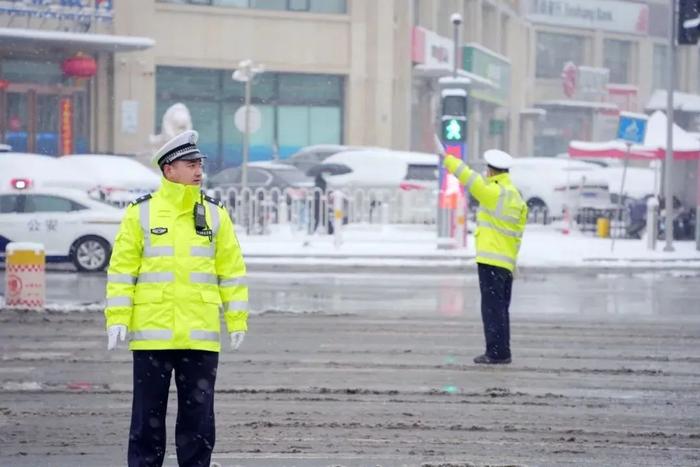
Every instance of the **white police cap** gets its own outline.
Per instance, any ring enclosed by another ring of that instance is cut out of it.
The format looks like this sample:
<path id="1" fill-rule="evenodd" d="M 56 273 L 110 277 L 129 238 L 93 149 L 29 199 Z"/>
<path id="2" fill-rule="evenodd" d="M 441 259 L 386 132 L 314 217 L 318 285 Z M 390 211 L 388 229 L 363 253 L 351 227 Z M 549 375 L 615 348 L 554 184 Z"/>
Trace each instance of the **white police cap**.
<path id="1" fill-rule="evenodd" d="M 198 132 L 193 130 L 188 130 L 176 136 L 163 145 L 154 155 L 151 162 L 156 167 L 162 168 L 164 164 L 168 164 L 178 160 L 193 160 L 204 159 L 208 157 L 200 152 L 196 145 L 198 138 Z"/>
<path id="2" fill-rule="evenodd" d="M 487 164 L 492 167 L 498 169 L 503 170 L 507 170 L 511 168 L 513 164 L 513 160 L 512 156 L 505 152 L 500 150 L 493 149 L 487 150 L 484 154 L 484 158 Z"/>

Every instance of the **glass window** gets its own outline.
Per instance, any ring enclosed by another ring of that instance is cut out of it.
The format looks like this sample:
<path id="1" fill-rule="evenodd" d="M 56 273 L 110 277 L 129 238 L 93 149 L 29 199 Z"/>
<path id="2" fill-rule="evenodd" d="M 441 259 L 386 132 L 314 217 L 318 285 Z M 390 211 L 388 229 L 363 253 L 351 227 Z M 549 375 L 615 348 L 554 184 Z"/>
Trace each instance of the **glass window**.
<path id="1" fill-rule="evenodd" d="M 251 97 L 254 102 L 268 103 L 273 100 L 276 94 L 277 76 L 275 73 L 263 73 L 255 76 L 251 86 Z M 224 72 L 223 85 L 223 98 L 234 98 L 242 103 L 244 99 L 245 91 L 245 83 L 231 79 L 231 73 Z"/>
<path id="2" fill-rule="evenodd" d="M 287 10 L 287 0 L 251 0 L 251 4 L 252 8 L 260 9 L 273 10 Z"/>
<path id="3" fill-rule="evenodd" d="M 11 82 L 31 83 L 40 84 L 59 84 L 64 82 L 64 76 L 59 62 L 55 62 L 47 60 L 38 61 L 34 60 L 10 59 L 5 59 L 0 63 L 1 67 L 0 74 L 5 79 Z"/>
<path id="4" fill-rule="evenodd" d="M 80 209 L 80 206 L 70 200 L 61 197 L 45 195 L 26 195 L 24 207 L 24 212 L 28 213 L 39 212 L 68 212 Z"/>
<path id="5" fill-rule="evenodd" d="M 0 213 L 12 213 L 17 212 L 17 201 L 18 195 L 2 195 L 0 198 Z"/>
<path id="6" fill-rule="evenodd" d="M 342 101 L 342 92 L 341 79 L 336 76 L 292 74 L 282 74 L 279 78 L 279 97 L 281 102 L 286 103 L 315 103 L 319 104 L 332 103 L 337 103 Z"/>
<path id="7" fill-rule="evenodd" d="M 248 177 L 248 182 L 253 185 L 260 186 L 265 185 L 271 181 L 272 176 L 265 171 L 260 169 L 250 168 L 247 175 Z"/>
<path id="8" fill-rule="evenodd" d="M 190 112 L 192 119 L 193 128 L 197 130 L 199 134 L 199 138 L 197 144 L 201 152 L 208 156 L 206 163 L 210 163 L 215 164 L 220 152 L 219 147 L 219 105 L 214 102 L 192 101 L 184 101 Z"/>
<path id="9" fill-rule="evenodd" d="M 302 146 L 315 143 L 339 144 L 342 140 L 343 128 L 343 78 L 335 75 L 283 74 L 269 72 L 257 75 L 252 86 L 252 104 L 260 110 L 262 119 L 261 128 L 251 135 L 249 160 L 269 160 L 275 153 L 283 158 L 290 155 Z M 158 67 L 156 71 L 156 128 L 160 133 L 163 114 L 171 104 L 180 102 L 187 106 L 192 117 L 193 127 L 200 132 L 200 148 L 210 157 L 207 161 L 207 173 L 214 173 L 228 167 L 242 164 L 243 136 L 234 126 L 234 113 L 243 105 L 244 84 L 231 79 L 232 70 L 214 70 L 179 67 Z"/>
<path id="10" fill-rule="evenodd" d="M 191 97 L 211 97 L 219 88 L 219 78 L 220 74 L 218 70 L 177 67 L 158 67 L 157 72 L 157 78 L 156 91 L 158 95 L 167 98 L 170 96 Z"/>
<path id="11" fill-rule="evenodd" d="M 577 36 L 539 32 L 537 38 L 536 76 L 539 78 L 560 78 L 565 63 L 570 61 L 577 65 L 584 65 L 584 55 L 585 37 Z"/>
<path id="12" fill-rule="evenodd" d="M 242 8 L 249 8 L 249 0 L 212 0 L 212 5 L 217 6 L 231 7 Z"/>
<path id="13" fill-rule="evenodd" d="M 309 0 L 289 0 L 289 10 L 294 11 L 308 11 L 309 9 Z"/>
<path id="14" fill-rule="evenodd" d="M 280 154 L 287 156 L 295 152 L 300 148 L 309 144 L 309 108 L 305 106 L 279 106 L 278 113 L 279 148 Z"/>
<path id="15" fill-rule="evenodd" d="M 438 170 L 436 165 L 413 164 L 409 164 L 407 170 L 405 178 L 407 180 L 418 180 L 433 181 L 438 179 Z"/>
<path id="16" fill-rule="evenodd" d="M 667 89 L 668 77 L 668 61 L 667 46 L 658 44 L 655 44 L 653 51 L 652 85 L 653 89 Z"/>
<path id="17" fill-rule="evenodd" d="M 309 144 L 339 144 L 341 140 L 342 128 L 342 115 L 340 107 L 311 107 L 309 115 Z"/>
<path id="18" fill-rule="evenodd" d="M 629 71 L 629 65 L 632 60 L 632 46 L 631 42 L 611 39 L 604 40 L 604 67 L 610 69 L 610 83 L 628 83 Z"/>
<path id="19" fill-rule="evenodd" d="M 339 14 L 344 14 L 347 10 L 346 4 L 346 0 L 310 0 L 310 11 L 318 13 Z"/>

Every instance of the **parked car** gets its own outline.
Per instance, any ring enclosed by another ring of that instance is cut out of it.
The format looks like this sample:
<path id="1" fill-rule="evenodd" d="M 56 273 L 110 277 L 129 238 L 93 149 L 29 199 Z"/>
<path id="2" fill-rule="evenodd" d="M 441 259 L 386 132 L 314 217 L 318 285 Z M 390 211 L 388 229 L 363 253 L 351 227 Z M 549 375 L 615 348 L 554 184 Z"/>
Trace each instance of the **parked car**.
<path id="1" fill-rule="evenodd" d="M 275 188 L 282 190 L 289 188 L 307 188 L 313 186 L 313 179 L 305 175 L 306 174 L 293 166 L 275 161 L 259 161 L 249 163 L 247 166 L 248 187 L 253 190 L 260 188 L 270 189 Z M 207 178 L 206 185 L 208 189 L 223 188 L 240 188 L 242 180 L 242 168 L 240 166 L 225 169 Z"/>
<path id="2" fill-rule="evenodd" d="M 354 149 L 350 146 L 325 144 L 327 145 L 315 145 L 304 147 L 283 161 L 285 163 L 293 166 L 305 173 L 306 171 L 322 162 L 328 157 L 337 153 Z"/>
<path id="3" fill-rule="evenodd" d="M 122 210 L 92 198 L 86 193 L 80 190 L 60 188 L 45 189 L 35 189 L 19 184 L 17 189 L 0 191 L 0 258 L 4 260 L 6 244 L 15 241 L 43 243 L 48 262 L 72 262 L 79 271 L 91 272 L 103 270 L 108 264 L 114 239 L 118 230 L 123 214 Z"/>

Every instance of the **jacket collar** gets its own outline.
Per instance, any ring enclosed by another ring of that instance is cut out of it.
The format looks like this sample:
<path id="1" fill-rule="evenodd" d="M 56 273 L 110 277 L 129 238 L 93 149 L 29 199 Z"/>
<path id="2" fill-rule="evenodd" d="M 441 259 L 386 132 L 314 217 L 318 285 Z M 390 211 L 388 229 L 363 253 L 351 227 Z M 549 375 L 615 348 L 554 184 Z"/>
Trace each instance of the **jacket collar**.
<path id="1" fill-rule="evenodd" d="M 166 200 L 178 209 L 187 210 L 192 209 L 195 202 L 199 201 L 201 195 L 199 186 L 195 185 L 188 185 L 172 182 L 163 177 L 161 180 L 161 186 L 158 193 Z"/>
<path id="2" fill-rule="evenodd" d="M 510 178 L 510 174 L 507 172 L 503 173 L 491 176 L 487 178 L 489 182 L 494 182 L 500 184 L 500 185 L 509 184 L 511 183 Z"/>

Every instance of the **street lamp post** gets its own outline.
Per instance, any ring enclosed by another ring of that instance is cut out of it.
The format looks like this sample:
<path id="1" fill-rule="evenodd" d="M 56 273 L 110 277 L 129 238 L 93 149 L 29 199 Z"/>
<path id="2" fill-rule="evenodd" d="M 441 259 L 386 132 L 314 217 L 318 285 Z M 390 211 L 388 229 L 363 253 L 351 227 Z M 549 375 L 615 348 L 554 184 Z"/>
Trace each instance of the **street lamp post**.
<path id="1" fill-rule="evenodd" d="M 254 63 L 252 60 L 248 59 L 240 62 L 237 70 L 233 73 L 232 78 L 237 81 L 245 83 L 244 103 L 245 107 L 245 126 L 243 134 L 243 148 L 242 155 L 243 157 L 241 169 L 241 190 L 246 189 L 248 185 L 247 168 L 249 157 L 250 133 L 250 113 L 252 86 L 252 81 L 256 74 L 263 73 L 263 66 Z"/>

